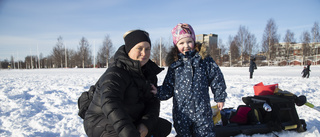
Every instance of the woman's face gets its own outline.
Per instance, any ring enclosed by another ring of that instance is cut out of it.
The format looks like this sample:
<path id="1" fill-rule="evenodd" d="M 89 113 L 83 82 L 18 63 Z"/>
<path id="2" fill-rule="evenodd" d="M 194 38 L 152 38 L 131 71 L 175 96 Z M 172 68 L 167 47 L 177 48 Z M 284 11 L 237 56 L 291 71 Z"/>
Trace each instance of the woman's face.
<path id="1" fill-rule="evenodd" d="M 149 43 L 147 42 L 141 42 L 137 44 L 129 51 L 128 55 L 131 59 L 140 61 L 141 66 L 145 65 L 148 61 L 150 56 L 151 47 Z"/>
<path id="2" fill-rule="evenodd" d="M 178 41 L 176 45 L 180 53 L 186 54 L 185 53 L 185 52 L 190 51 L 194 49 L 194 42 L 192 38 L 188 37 L 187 38 L 183 38 Z"/>

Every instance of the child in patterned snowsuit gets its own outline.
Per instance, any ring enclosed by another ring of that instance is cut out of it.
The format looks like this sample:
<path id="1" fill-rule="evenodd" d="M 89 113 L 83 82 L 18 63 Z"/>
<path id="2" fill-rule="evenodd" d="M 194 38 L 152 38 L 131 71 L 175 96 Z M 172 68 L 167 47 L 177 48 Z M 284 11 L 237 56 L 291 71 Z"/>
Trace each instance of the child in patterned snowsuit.
<path id="1" fill-rule="evenodd" d="M 210 137 L 215 136 L 213 129 L 214 127 L 213 116 L 210 103 L 209 88 L 210 87 L 214 96 L 214 101 L 218 103 L 218 106 L 221 111 L 227 96 L 225 81 L 222 73 L 220 69 L 213 59 L 206 53 L 206 47 L 195 46 L 195 34 L 192 28 L 189 24 L 183 24 L 179 23 L 172 31 L 174 47 L 168 55 L 167 60 L 168 65 L 170 65 L 162 85 L 158 87 L 156 96 L 161 100 L 166 100 L 173 97 L 173 115 L 174 127 L 178 137 Z"/>

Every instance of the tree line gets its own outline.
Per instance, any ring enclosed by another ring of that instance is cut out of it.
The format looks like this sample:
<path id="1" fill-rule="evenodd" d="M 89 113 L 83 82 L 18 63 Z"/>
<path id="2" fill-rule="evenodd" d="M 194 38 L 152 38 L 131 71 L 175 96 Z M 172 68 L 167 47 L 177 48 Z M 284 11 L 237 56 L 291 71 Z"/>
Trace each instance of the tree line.
<path id="1" fill-rule="evenodd" d="M 104 39 L 102 45 L 98 51 L 96 57 L 93 58 L 91 45 L 85 37 L 82 37 L 79 42 L 79 44 L 76 50 L 71 49 L 67 48 L 63 41 L 63 37 L 59 36 L 55 45 L 52 50 L 50 55 L 43 57 L 42 53 L 38 56 L 34 55 L 25 57 L 24 61 L 20 61 L 16 62 L 12 55 L 10 61 L 7 60 L 1 61 L 1 68 L 20 68 L 24 69 L 43 68 L 73 68 L 77 67 L 81 68 L 102 67 L 107 67 L 110 63 L 111 55 L 113 51 L 113 47 L 112 42 L 108 34 Z M 97 62 L 94 65 L 93 62 Z"/>
<path id="2" fill-rule="evenodd" d="M 288 28 L 283 38 L 286 48 L 285 53 L 278 52 L 279 44 L 281 36 L 277 32 L 278 28 L 274 20 L 272 18 L 267 21 L 267 23 L 263 33 L 261 44 L 258 44 L 256 37 L 253 33 L 252 34 L 247 26 L 240 25 L 238 31 L 234 36 L 229 35 L 227 43 L 224 43 L 220 38 L 216 44 L 207 43 L 208 47 L 209 53 L 219 65 L 228 66 L 244 66 L 248 65 L 250 58 L 254 56 L 262 56 L 261 60 L 267 60 L 269 62 L 280 56 L 289 59 L 289 55 L 293 51 L 289 47 L 290 44 L 298 43 L 293 32 Z M 66 46 L 63 41 L 63 37 L 59 36 L 55 45 L 52 50 L 51 54 L 45 57 L 41 54 L 38 56 L 34 55 L 25 57 L 24 61 L 15 61 L 13 56 L 11 56 L 10 61 L 6 59 L 0 63 L 0 68 L 21 68 L 25 69 L 42 68 L 72 68 L 77 67 L 81 68 L 102 67 L 108 67 L 112 62 L 113 55 L 115 50 L 109 35 L 105 35 L 102 45 L 98 48 L 95 58 L 92 54 L 92 49 L 90 44 L 86 38 L 82 37 L 76 50 L 66 48 Z M 306 30 L 300 35 L 300 43 L 302 43 L 302 53 L 303 57 L 319 54 L 311 51 L 312 43 L 316 43 L 320 42 L 319 26 L 319 22 L 315 22 L 310 32 Z M 170 47 L 173 47 L 172 42 L 163 42 L 161 38 L 152 43 L 151 59 L 159 65 L 162 66 L 166 66 L 165 61 L 166 56 Z M 226 63 L 230 65 L 225 65 Z"/>

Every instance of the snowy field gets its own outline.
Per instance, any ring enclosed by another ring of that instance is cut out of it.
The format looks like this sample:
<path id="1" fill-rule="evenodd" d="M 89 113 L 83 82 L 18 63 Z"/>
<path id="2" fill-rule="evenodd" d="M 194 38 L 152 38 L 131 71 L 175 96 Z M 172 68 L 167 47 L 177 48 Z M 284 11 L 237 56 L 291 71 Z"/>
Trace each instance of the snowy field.
<path id="1" fill-rule="evenodd" d="M 82 124 L 83 120 L 78 116 L 77 99 L 83 91 L 88 90 L 90 86 L 96 82 L 105 69 L 36 69 L 32 70 L 0 70 L 0 78 L 0 137 L 14 136 L 13 137 L 35 136 L 44 137 L 86 137 Z M 289 66 L 285 67 L 259 67 L 254 73 L 253 79 L 249 79 L 248 67 L 238 68 L 221 67 L 221 69 L 226 79 L 228 97 L 226 101 L 225 107 L 236 107 L 243 104 L 241 97 L 254 95 L 253 89 L 253 85 L 262 82 L 266 85 L 278 83 L 280 89 L 291 91 L 297 95 L 305 95 L 310 103 L 320 107 L 320 66 L 311 66 L 311 75 L 309 79 L 305 79 L 301 78 L 301 73 L 303 66 Z M 307 124 L 307 131 L 302 133 L 297 133 L 293 131 L 275 132 L 278 136 L 283 137 L 287 136 L 294 137 L 320 137 L 320 112 L 305 106 L 298 107 L 296 106 L 300 119 L 305 119 Z M 161 103 L 161 112 L 160 116 L 172 122 L 172 99 Z M 167 71 L 163 71 L 159 76 L 159 84 L 161 85 Z M 272 136 L 272 134 L 262 135 L 257 134 L 252 137 L 263 137 Z M 171 137 L 175 136 L 174 128 L 169 136 Z M 211 104 L 216 105 L 212 100 Z M 237 135 L 240 137 L 245 135 Z"/>

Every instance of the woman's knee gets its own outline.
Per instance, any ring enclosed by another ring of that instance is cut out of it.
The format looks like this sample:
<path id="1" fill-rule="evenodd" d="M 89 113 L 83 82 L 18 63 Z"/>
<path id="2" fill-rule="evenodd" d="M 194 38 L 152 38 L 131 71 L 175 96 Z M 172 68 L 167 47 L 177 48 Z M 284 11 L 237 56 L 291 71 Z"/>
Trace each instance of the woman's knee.
<path id="1" fill-rule="evenodd" d="M 161 118 L 159 118 L 156 126 L 154 126 L 154 129 L 152 133 L 150 133 L 154 136 L 152 137 L 164 137 L 168 136 L 171 132 L 172 128 L 172 123 L 165 119 Z"/>

